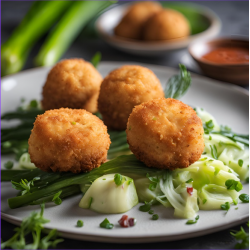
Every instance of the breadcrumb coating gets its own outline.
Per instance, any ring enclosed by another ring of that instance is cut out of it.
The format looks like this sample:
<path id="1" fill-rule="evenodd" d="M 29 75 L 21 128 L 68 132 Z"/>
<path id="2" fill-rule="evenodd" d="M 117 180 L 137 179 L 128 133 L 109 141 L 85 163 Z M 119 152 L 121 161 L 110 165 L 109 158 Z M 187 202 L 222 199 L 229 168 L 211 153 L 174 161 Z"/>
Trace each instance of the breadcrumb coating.
<path id="1" fill-rule="evenodd" d="M 149 101 L 135 107 L 128 120 L 126 134 L 127 132 L 127 140 L 130 148 L 137 158 L 143 162 L 149 167 L 153 167 L 161 169 L 169 169 L 173 170 L 177 168 L 185 168 L 187 167 L 199 159 L 204 149 L 203 128 L 202 122 L 193 109 L 189 106 L 180 101 L 170 98 L 166 99 L 162 98 Z"/>
<path id="2" fill-rule="evenodd" d="M 142 37 L 143 26 L 148 19 L 149 18 L 156 13 L 162 10 L 162 6 L 159 3 L 155 2 L 140 2 L 130 6 L 129 8 L 122 19 L 116 27 L 115 26 L 114 33 L 118 36 L 120 36 L 125 38 L 134 39 L 141 39 Z"/>
<path id="3" fill-rule="evenodd" d="M 146 40 L 150 41 L 167 40 L 180 38 L 187 37 L 190 33 L 190 28 L 188 20 L 186 19 L 184 15 L 177 11 L 170 9 L 164 9 L 155 15 L 150 18 L 149 18 L 144 27 L 143 34 L 143 38 Z"/>
<path id="4" fill-rule="evenodd" d="M 97 101 L 99 93 L 100 86 L 103 79 L 102 77 L 92 64 L 81 59 L 68 59 L 62 61 L 58 63 L 53 67 L 49 73 L 45 84 L 43 88 L 42 97 L 43 95 L 42 103 L 42 107 L 46 110 L 62 108 L 85 109 L 88 111 L 93 113 L 97 111 Z"/>
<path id="5" fill-rule="evenodd" d="M 102 115 L 104 123 L 108 128 L 116 130 L 125 130 L 128 118 L 134 107 L 146 101 L 153 99 L 164 97 L 164 93 L 159 80 L 152 71 L 144 67 L 133 65 L 126 65 L 122 67 L 117 69 L 116 69 L 106 76 L 101 85 L 100 93 L 98 101 L 98 109 Z"/>
<path id="6" fill-rule="evenodd" d="M 60 109 L 50 110 L 41 115 L 38 115 L 34 123 L 34 126 L 29 139 L 29 152 L 31 160 L 37 167 L 44 171 L 63 172 L 74 172 L 72 173 L 87 172 L 98 167 L 107 160 L 107 154 L 111 141 L 107 132 L 107 128 L 98 117 L 85 110 L 62 108 Z"/>

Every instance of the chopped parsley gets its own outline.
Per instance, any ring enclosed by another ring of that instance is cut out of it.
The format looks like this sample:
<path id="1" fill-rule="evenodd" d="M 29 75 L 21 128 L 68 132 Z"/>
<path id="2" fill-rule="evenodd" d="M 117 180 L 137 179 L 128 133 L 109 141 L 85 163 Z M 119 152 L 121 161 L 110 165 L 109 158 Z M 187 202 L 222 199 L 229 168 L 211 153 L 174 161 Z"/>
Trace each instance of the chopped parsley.
<path id="1" fill-rule="evenodd" d="M 249 195 L 247 194 L 241 194 L 239 197 L 240 200 L 244 203 L 249 203 Z"/>
<path id="2" fill-rule="evenodd" d="M 214 159 L 218 160 L 217 149 L 218 148 L 214 145 L 210 145 L 211 150 L 211 154 Z"/>
<path id="3" fill-rule="evenodd" d="M 78 220 L 77 223 L 77 227 L 83 227 L 84 224 L 82 220 Z"/>
<path id="4" fill-rule="evenodd" d="M 232 179 L 228 179 L 225 183 L 226 186 L 228 190 L 236 190 L 238 193 L 241 189 L 242 190 L 243 187 L 240 181 L 236 181 Z"/>
<path id="5" fill-rule="evenodd" d="M 221 209 L 224 210 L 228 211 L 230 209 L 230 205 L 229 202 L 225 202 L 227 203 L 221 205 Z"/>
<path id="6" fill-rule="evenodd" d="M 59 196 L 61 195 L 62 191 L 62 190 L 58 192 L 54 195 L 54 196 L 52 200 L 52 202 L 53 200 L 56 205 L 60 205 L 62 202 L 61 198 Z"/>
<path id="7" fill-rule="evenodd" d="M 243 160 L 241 159 L 238 160 L 238 164 L 241 168 L 243 165 Z"/>
<path id="8" fill-rule="evenodd" d="M 186 223 L 187 225 L 196 224 L 199 219 L 199 215 L 197 215 L 194 220 L 188 220 Z"/>
<path id="9" fill-rule="evenodd" d="M 158 214 L 153 214 L 152 219 L 153 220 L 158 220 L 159 218 Z"/>
<path id="10" fill-rule="evenodd" d="M 13 168 L 14 164 L 12 161 L 6 161 L 8 162 L 4 163 L 4 168 L 9 170 Z"/>
<path id="11" fill-rule="evenodd" d="M 100 223 L 100 227 L 103 228 L 108 229 L 112 229 L 114 227 L 113 223 L 112 225 L 106 217 L 103 221 L 103 222 Z"/>

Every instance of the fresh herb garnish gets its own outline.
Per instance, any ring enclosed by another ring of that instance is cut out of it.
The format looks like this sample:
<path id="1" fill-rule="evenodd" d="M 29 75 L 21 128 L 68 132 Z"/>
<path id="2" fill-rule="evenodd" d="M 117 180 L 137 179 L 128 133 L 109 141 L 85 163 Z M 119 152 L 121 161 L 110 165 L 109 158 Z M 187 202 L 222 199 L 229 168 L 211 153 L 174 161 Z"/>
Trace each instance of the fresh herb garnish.
<path id="1" fill-rule="evenodd" d="M 187 180 L 186 183 L 194 182 L 193 181 L 192 177 L 191 179 Z"/>
<path id="2" fill-rule="evenodd" d="M 249 249 L 249 234 L 245 232 L 245 231 L 242 226 L 240 231 L 236 231 L 234 230 L 230 232 L 231 234 L 238 242 L 235 246 L 235 249 Z"/>
<path id="3" fill-rule="evenodd" d="M 4 163 L 4 168 L 8 169 L 9 170 L 13 168 L 14 164 L 12 161 L 6 161 L 8 162 Z"/>
<path id="4" fill-rule="evenodd" d="M 154 214 L 154 210 L 149 210 L 148 213 L 150 214 Z"/>
<path id="5" fill-rule="evenodd" d="M 187 225 L 196 224 L 199 219 L 199 215 L 197 215 L 194 220 L 188 220 L 186 223 Z"/>
<path id="6" fill-rule="evenodd" d="M 153 220 L 158 220 L 159 218 L 158 214 L 153 214 L 152 219 Z"/>
<path id="7" fill-rule="evenodd" d="M 249 195 L 247 194 L 241 194 L 239 197 L 240 200 L 244 203 L 249 203 Z"/>
<path id="8" fill-rule="evenodd" d="M 209 134 L 211 132 L 214 127 L 214 125 L 213 120 L 208 120 L 210 121 L 205 122 L 204 126 L 203 124 L 204 132 L 205 134 Z M 210 137 L 209 140 L 211 140 Z"/>
<path id="9" fill-rule="evenodd" d="M 23 191 L 21 193 L 21 195 L 32 193 L 30 192 L 31 186 L 34 186 L 34 181 L 39 180 L 40 180 L 40 177 L 35 177 L 30 181 L 29 182 L 25 179 L 21 179 L 20 183 L 13 181 L 11 181 L 12 185 L 12 187 L 16 189 L 17 190 Z"/>
<path id="10" fill-rule="evenodd" d="M 84 224 L 82 220 L 78 220 L 77 223 L 77 227 L 83 227 Z"/>
<path id="11" fill-rule="evenodd" d="M 115 174 L 114 177 L 114 181 L 117 186 L 119 186 L 123 184 L 126 180 L 123 176 L 119 174 Z"/>
<path id="12" fill-rule="evenodd" d="M 243 165 L 243 160 L 241 159 L 238 160 L 238 164 L 241 168 Z"/>
<path id="13" fill-rule="evenodd" d="M 228 179 L 225 183 L 226 186 L 228 190 L 236 190 L 238 193 L 241 189 L 242 190 L 243 187 L 240 181 L 236 181 L 232 179 Z"/>
<path id="14" fill-rule="evenodd" d="M 108 229 L 112 229 L 114 227 L 113 223 L 112 225 L 106 217 L 102 223 L 100 223 L 100 227 L 103 228 Z"/>
<path id="15" fill-rule="evenodd" d="M 229 202 L 225 202 L 227 203 L 221 205 L 221 209 L 224 210 L 228 211 L 230 209 L 230 205 Z"/>
<path id="16" fill-rule="evenodd" d="M 62 190 L 58 192 L 54 195 L 54 196 L 52 200 L 52 202 L 53 200 L 56 205 L 60 205 L 62 202 L 61 198 L 59 196 L 61 195 L 62 191 Z"/>
<path id="17" fill-rule="evenodd" d="M 151 182 L 149 186 L 149 189 L 152 191 L 154 191 L 157 186 L 158 182 L 159 184 L 159 179 L 154 177 L 150 177 L 148 173 L 147 174 L 146 176 Z"/>
<path id="18" fill-rule="evenodd" d="M 6 241 L 2 243 L 1 244 L 1 249 L 7 248 L 18 249 L 42 249 L 55 248 L 57 244 L 63 241 L 63 239 L 55 239 L 57 233 L 56 229 L 51 230 L 49 234 L 43 238 L 41 240 L 41 232 L 43 228 L 43 224 L 47 223 L 50 221 L 43 217 L 44 210 L 45 206 L 43 203 L 41 206 L 41 211 L 40 213 L 36 212 L 32 212 L 29 217 L 26 218 L 22 221 L 21 226 L 15 229 L 16 232 L 13 237 Z M 33 243 L 27 244 L 26 241 L 25 237 L 31 235 L 33 239 Z"/>
<path id="19" fill-rule="evenodd" d="M 211 154 L 214 159 L 218 160 L 217 149 L 218 148 L 214 145 L 210 145 L 211 150 Z"/>
<path id="20" fill-rule="evenodd" d="M 96 52 L 92 58 L 91 61 L 92 64 L 96 69 L 98 65 L 101 60 L 102 56 L 102 54 L 100 52 Z"/>
<path id="21" fill-rule="evenodd" d="M 151 209 L 151 204 L 152 206 L 151 202 L 145 202 L 145 204 L 139 207 L 139 210 L 143 212 L 149 212 Z"/>
<path id="22" fill-rule="evenodd" d="M 191 82 L 191 77 L 190 72 L 188 72 L 185 66 L 181 64 L 179 64 L 180 72 L 178 75 L 175 75 L 173 76 L 169 79 L 164 92 L 165 94 L 165 98 L 172 98 L 177 99 L 184 95 L 187 91 L 190 86 Z"/>

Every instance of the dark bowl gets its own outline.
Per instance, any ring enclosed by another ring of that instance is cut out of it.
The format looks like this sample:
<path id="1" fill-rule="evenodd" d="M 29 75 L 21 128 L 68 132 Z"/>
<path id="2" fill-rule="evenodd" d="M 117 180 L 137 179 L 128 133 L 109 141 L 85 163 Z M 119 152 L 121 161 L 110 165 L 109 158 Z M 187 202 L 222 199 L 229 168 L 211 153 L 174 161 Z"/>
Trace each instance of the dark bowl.
<path id="1" fill-rule="evenodd" d="M 227 82 L 233 83 L 239 85 L 245 85 L 249 84 L 249 62 L 245 63 L 231 64 L 227 64 L 211 62 L 207 60 L 203 59 L 203 56 L 209 52 L 215 49 L 222 47 L 233 48 L 231 47 L 242 48 L 249 50 L 249 41 L 247 40 L 231 38 L 219 38 L 208 41 L 198 42 L 190 45 L 188 50 L 193 59 L 195 60 L 204 74 L 212 78 Z"/>

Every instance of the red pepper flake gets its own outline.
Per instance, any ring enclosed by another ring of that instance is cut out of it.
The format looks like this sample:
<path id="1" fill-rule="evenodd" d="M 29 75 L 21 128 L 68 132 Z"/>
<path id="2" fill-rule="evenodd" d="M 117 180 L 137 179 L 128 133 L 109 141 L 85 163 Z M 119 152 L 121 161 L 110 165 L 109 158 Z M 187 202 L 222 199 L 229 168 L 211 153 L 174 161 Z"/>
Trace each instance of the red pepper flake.
<path id="1" fill-rule="evenodd" d="M 191 196 L 193 193 L 193 187 L 187 187 L 187 193 Z"/>
<path id="2" fill-rule="evenodd" d="M 122 218 L 117 222 L 119 223 L 121 227 L 126 227 L 124 228 L 129 227 L 131 227 L 135 225 L 136 223 L 136 219 L 134 218 L 128 218 L 128 217 L 127 215 L 123 215 Z"/>

